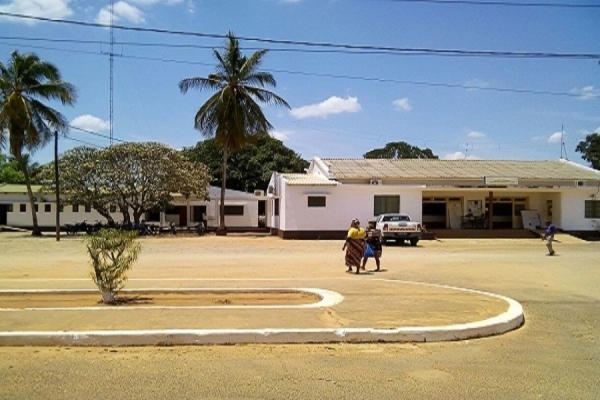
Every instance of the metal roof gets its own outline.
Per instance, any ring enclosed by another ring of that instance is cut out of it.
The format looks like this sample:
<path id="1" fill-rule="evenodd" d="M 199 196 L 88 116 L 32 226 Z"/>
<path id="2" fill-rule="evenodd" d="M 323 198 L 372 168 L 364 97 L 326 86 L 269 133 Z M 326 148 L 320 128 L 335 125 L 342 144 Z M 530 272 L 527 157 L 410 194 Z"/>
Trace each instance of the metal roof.
<path id="1" fill-rule="evenodd" d="M 450 160 L 428 159 L 321 159 L 328 168 L 332 178 L 338 180 L 365 179 L 397 179 L 418 180 L 441 179 L 481 179 L 492 176 L 515 177 L 520 179 L 543 180 L 600 180 L 600 171 L 565 160 L 531 161 L 501 160 Z"/>
<path id="2" fill-rule="evenodd" d="M 4 184 L 0 183 L 0 193 L 9 193 L 26 194 L 27 192 L 26 185 L 24 184 Z M 40 193 L 42 186 L 40 185 L 31 185 L 32 192 L 35 193 Z"/>
<path id="3" fill-rule="evenodd" d="M 337 182 L 333 181 L 321 176 L 317 175 L 309 174 L 290 173 L 280 174 L 287 181 L 289 186 L 336 186 Z"/>

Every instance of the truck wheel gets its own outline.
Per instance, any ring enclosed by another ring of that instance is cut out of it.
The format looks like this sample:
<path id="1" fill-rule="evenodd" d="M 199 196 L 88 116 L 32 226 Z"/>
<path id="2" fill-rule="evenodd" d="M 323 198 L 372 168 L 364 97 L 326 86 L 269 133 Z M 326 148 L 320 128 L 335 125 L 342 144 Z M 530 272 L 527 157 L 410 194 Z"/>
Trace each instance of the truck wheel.
<path id="1" fill-rule="evenodd" d="M 417 239 L 411 239 L 410 242 L 411 246 L 416 246 L 419 240 Z"/>

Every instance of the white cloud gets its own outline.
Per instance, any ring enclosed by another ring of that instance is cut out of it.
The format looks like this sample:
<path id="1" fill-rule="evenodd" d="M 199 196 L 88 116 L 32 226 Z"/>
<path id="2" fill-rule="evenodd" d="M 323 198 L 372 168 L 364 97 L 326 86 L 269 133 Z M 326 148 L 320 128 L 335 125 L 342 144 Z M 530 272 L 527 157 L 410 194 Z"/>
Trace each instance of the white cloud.
<path id="1" fill-rule="evenodd" d="M 73 15 L 73 10 L 69 7 L 69 3 L 73 0 L 13 0 L 0 5 L 0 11 L 9 13 L 20 14 L 31 16 L 42 17 L 56 19 L 64 18 Z M 31 25 L 37 22 L 33 20 L 7 17 L 2 17 L 2 20 L 19 23 L 23 23 Z"/>
<path id="2" fill-rule="evenodd" d="M 183 3 L 184 0 L 128 0 L 132 3 L 142 5 L 151 5 L 160 4 L 171 5 Z"/>
<path id="3" fill-rule="evenodd" d="M 486 136 L 486 134 L 482 132 L 473 130 L 469 130 L 471 131 L 467 131 L 467 136 L 471 138 L 482 138 Z"/>
<path id="4" fill-rule="evenodd" d="M 70 125 L 74 127 L 87 130 L 96 132 L 103 131 L 110 129 L 110 121 L 104 120 L 89 114 L 85 114 L 77 117 L 71 121 Z"/>
<path id="5" fill-rule="evenodd" d="M 457 152 L 448 154 L 442 158 L 446 160 L 452 160 L 473 159 L 479 159 L 479 158 L 473 155 L 466 156 L 463 152 L 457 151 Z"/>
<path id="6" fill-rule="evenodd" d="M 124 20 L 136 24 L 140 24 L 145 22 L 144 14 L 140 9 L 123 1 L 119 1 L 113 5 L 113 23 Z M 106 6 L 100 10 L 96 19 L 96 22 L 104 25 L 110 25 L 110 6 Z"/>
<path id="7" fill-rule="evenodd" d="M 409 102 L 408 98 L 403 98 L 393 101 L 392 103 L 398 111 L 399 110 L 404 111 L 408 111 L 412 110 L 412 106 Z"/>
<path id="8" fill-rule="evenodd" d="M 586 129 L 579 130 L 579 132 L 578 132 L 580 137 L 584 138 L 588 135 L 595 133 L 596 133 L 600 134 L 600 127 L 599 127 L 595 129 L 591 131 L 590 131 Z"/>
<path id="9" fill-rule="evenodd" d="M 292 132 L 290 131 L 272 131 L 268 133 L 274 138 L 283 142 L 289 139 Z"/>
<path id="10" fill-rule="evenodd" d="M 560 143 L 561 141 L 561 137 L 562 139 L 564 135 L 563 132 L 559 131 L 550 135 L 547 140 L 548 143 Z"/>
<path id="11" fill-rule="evenodd" d="M 328 99 L 320 103 L 294 108 L 289 113 L 294 117 L 300 119 L 315 117 L 319 117 L 324 118 L 331 114 L 336 114 L 348 112 L 354 113 L 359 111 L 361 107 L 356 97 L 349 97 L 345 99 L 335 96 L 333 96 Z"/>
<path id="12" fill-rule="evenodd" d="M 193 14 L 195 13 L 196 9 L 195 3 L 194 0 L 188 0 L 187 3 L 187 7 L 188 13 Z"/>
<path id="13" fill-rule="evenodd" d="M 586 87 L 579 88 L 575 88 L 570 91 L 570 93 L 577 95 L 579 99 L 584 100 L 592 100 L 597 98 L 600 97 L 600 92 L 592 86 L 584 86 Z"/>

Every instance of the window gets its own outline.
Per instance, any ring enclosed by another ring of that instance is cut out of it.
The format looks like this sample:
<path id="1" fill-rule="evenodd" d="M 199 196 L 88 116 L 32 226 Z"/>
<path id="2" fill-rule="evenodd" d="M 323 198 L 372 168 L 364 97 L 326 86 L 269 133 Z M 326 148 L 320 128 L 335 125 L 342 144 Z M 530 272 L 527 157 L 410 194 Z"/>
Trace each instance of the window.
<path id="1" fill-rule="evenodd" d="M 400 215 L 390 215 L 386 216 L 381 219 L 382 222 L 397 222 L 406 221 L 406 222 L 410 221 L 410 218 L 406 215 L 402 215 L 398 214 Z"/>
<path id="2" fill-rule="evenodd" d="M 7 212 L 13 212 L 13 204 L 8 204 L 7 207 Z"/>
<path id="3" fill-rule="evenodd" d="M 51 212 L 51 204 L 47 203 L 45 204 L 44 205 L 44 212 Z"/>
<path id="4" fill-rule="evenodd" d="M 111 213 L 115 213 L 117 209 L 116 205 L 112 204 L 109 207 L 109 212 Z"/>
<path id="5" fill-rule="evenodd" d="M 274 216 L 279 216 L 280 210 L 280 200 L 278 199 L 274 199 Z"/>
<path id="6" fill-rule="evenodd" d="M 324 196 L 308 196 L 308 207 L 326 207 L 326 197 Z"/>
<path id="7" fill-rule="evenodd" d="M 244 206 L 240 205 L 225 205 L 224 209 L 224 213 L 225 215 L 236 216 L 243 216 L 244 214 Z"/>
<path id="8" fill-rule="evenodd" d="M 91 206 L 89 205 L 85 205 L 85 212 L 87 213 L 91 212 Z"/>
<path id="9" fill-rule="evenodd" d="M 79 205 L 77 204 L 73 204 L 72 207 L 72 212 L 77 213 L 75 212 L 79 212 Z"/>
<path id="10" fill-rule="evenodd" d="M 585 203 L 585 218 L 600 218 L 600 200 L 586 200 Z"/>
<path id="11" fill-rule="evenodd" d="M 374 198 L 374 216 L 378 216 L 384 213 L 400 213 L 400 196 L 388 195 L 379 196 L 375 195 Z"/>
<path id="12" fill-rule="evenodd" d="M 34 209 L 36 213 L 38 212 L 38 208 L 39 208 L 37 203 L 35 204 L 34 205 Z"/>

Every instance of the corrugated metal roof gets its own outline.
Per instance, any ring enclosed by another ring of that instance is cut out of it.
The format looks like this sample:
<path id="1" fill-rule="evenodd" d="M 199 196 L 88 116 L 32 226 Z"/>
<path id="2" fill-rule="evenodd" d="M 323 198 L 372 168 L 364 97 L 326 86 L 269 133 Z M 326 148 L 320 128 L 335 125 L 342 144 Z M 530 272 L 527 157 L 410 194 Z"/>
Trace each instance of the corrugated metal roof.
<path id="1" fill-rule="evenodd" d="M 26 185 L 22 184 L 1 184 L 0 182 L 0 193 L 9 193 L 26 194 L 27 190 Z M 33 193 L 37 193 L 41 191 L 42 186 L 40 185 L 31 185 L 31 188 Z"/>
<path id="2" fill-rule="evenodd" d="M 336 186 L 337 182 L 328 179 L 317 175 L 307 174 L 293 174 L 282 174 L 283 178 L 287 181 L 289 186 Z"/>
<path id="3" fill-rule="evenodd" d="M 482 179 L 487 176 L 516 177 L 520 179 L 543 180 L 600 180 L 600 172 L 575 163 L 563 160 L 534 161 L 498 160 L 449 160 L 427 159 L 322 159 L 332 174 L 332 178 L 337 180 L 352 179 L 415 179 L 419 180 L 438 179 Z"/>

